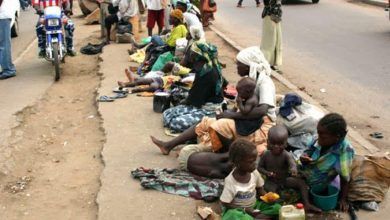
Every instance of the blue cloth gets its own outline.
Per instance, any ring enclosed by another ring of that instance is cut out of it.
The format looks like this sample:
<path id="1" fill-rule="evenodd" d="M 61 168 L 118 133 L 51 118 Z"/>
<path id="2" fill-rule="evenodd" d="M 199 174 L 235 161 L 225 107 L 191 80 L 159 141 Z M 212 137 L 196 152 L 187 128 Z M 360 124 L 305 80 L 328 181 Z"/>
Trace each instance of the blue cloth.
<path id="1" fill-rule="evenodd" d="M 10 27 L 11 19 L 0 19 L 0 63 L 2 70 L 1 74 L 0 75 L 5 76 L 13 76 L 16 74 L 16 70 L 14 64 L 12 63 L 11 46 L 11 29 Z"/>
<path id="2" fill-rule="evenodd" d="M 75 29 L 74 24 L 69 18 L 67 22 L 64 26 L 65 34 L 66 49 L 69 50 L 73 50 L 73 34 Z M 41 50 L 45 50 L 46 46 L 46 33 L 44 27 L 44 25 L 39 22 L 39 19 L 38 22 L 36 26 L 36 32 L 38 40 L 38 46 L 40 49 Z"/>
<path id="3" fill-rule="evenodd" d="M 293 107 L 297 106 L 302 104 L 302 98 L 298 95 L 294 93 L 290 93 L 286 94 L 281 105 L 279 112 L 282 117 L 286 118 L 292 114 L 293 112 Z"/>
<path id="4" fill-rule="evenodd" d="M 165 43 L 159 35 L 154 35 L 151 37 L 151 41 L 154 45 L 159 46 L 164 46 L 165 44 Z"/>

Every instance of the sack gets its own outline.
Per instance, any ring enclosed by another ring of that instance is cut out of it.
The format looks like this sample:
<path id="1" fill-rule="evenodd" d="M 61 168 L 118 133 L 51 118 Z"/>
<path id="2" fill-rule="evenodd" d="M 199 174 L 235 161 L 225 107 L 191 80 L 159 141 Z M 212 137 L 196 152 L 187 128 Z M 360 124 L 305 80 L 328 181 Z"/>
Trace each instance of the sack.
<path id="1" fill-rule="evenodd" d="M 117 30 L 117 34 L 123 34 L 127 33 L 132 34 L 132 24 L 127 22 L 123 22 L 123 21 L 119 23 L 118 22 Z"/>
<path id="2" fill-rule="evenodd" d="M 113 15 L 117 14 L 117 13 L 119 10 L 119 6 L 113 6 L 113 4 L 109 4 L 107 9 L 108 9 L 109 14 Z"/>
<path id="3" fill-rule="evenodd" d="M 105 45 L 105 43 L 98 44 L 94 44 L 88 43 L 88 44 L 80 49 L 80 52 L 87 55 L 94 55 L 102 52 L 102 49 Z"/>
<path id="4" fill-rule="evenodd" d="M 167 51 L 169 52 L 166 52 L 160 55 L 154 64 L 153 63 L 152 71 L 157 71 L 162 69 L 165 65 L 167 63 L 173 60 L 173 56 L 174 57 L 171 52 Z"/>
<path id="5" fill-rule="evenodd" d="M 138 5 L 140 14 L 144 14 L 146 10 L 145 11 L 145 6 L 142 0 L 138 0 Z"/>

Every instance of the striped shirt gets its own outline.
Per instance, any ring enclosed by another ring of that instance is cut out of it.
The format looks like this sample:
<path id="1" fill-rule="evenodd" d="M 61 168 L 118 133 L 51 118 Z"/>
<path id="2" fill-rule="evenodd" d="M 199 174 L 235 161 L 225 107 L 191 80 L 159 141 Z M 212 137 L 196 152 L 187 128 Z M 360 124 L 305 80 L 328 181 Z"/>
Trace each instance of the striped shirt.
<path id="1" fill-rule="evenodd" d="M 64 3 L 67 3 L 67 0 L 33 0 L 32 3 L 33 6 L 39 6 L 39 7 L 44 9 L 45 8 L 51 6 L 57 6 L 62 7 L 63 2 Z"/>
<path id="2" fill-rule="evenodd" d="M 338 175 L 345 180 L 348 181 L 350 180 L 351 167 L 354 155 L 354 150 L 348 140 L 345 139 L 330 148 L 328 152 L 323 155 L 320 155 L 321 150 L 321 146 L 316 142 L 304 152 L 309 155 L 314 161 L 306 165 L 302 166 L 302 173 L 305 177 L 307 183 L 311 186 L 318 184 L 328 184 Z"/>

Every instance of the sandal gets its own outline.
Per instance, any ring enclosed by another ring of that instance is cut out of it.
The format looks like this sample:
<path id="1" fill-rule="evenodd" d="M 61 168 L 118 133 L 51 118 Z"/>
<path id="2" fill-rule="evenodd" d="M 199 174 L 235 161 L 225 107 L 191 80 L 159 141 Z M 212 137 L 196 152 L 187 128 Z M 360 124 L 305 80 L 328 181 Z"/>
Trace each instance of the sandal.
<path id="1" fill-rule="evenodd" d="M 116 93 L 121 93 L 125 94 L 129 93 L 129 90 L 127 88 L 121 87 L 117 87 L 113 89 L 113 92 Z"/>
<path id="2" fill-rule="evenodd" d="M 375 133 L 371 133 L 370 136 L 377 139 L 382 139 L 384 137 L 382 133 L 378 132 L 373 132 Z"/>
<path id="3" fill-rule="evenodd" d="M 115 100 L 108 96 L 104 95 L 103 95 L 104 96 L 100 96 L 97 101 L 100 102 L 112 102 Z"/>
<path id="4" fill-rule="evenodd" d="M 114 96 L 108 98 L 114 99 L 118 99 L 127 97 L 127 93 L 118 93 Z"/>

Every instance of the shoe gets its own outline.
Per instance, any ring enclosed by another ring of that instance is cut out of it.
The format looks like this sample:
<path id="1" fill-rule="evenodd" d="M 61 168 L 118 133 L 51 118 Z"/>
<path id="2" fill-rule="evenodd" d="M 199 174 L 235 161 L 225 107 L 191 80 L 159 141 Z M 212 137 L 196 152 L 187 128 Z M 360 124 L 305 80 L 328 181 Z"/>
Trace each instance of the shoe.
<path id="1" fill-rule="evenodd" d="M 76 56 L 77 54 L 77 52 L 72 49 L 67 49 L 67 55 L 71 56 L 72 57 Z"/>
<path id="2" fill-rule="evenodd" d="M 10 75 L 2 75 L 4 74 L 0 75 L 0 80 L 3 80 L 16 76 L 16 74 Z"/>
<path id="3" fill-rule="evenodd" d="M 39 58 L 45 58 L 46 56 L 46 51 L 44 50 L 40 50 L 39 54 L 38 55 Z"/>

